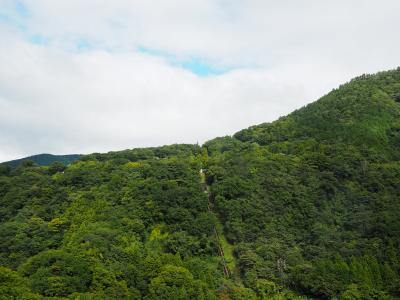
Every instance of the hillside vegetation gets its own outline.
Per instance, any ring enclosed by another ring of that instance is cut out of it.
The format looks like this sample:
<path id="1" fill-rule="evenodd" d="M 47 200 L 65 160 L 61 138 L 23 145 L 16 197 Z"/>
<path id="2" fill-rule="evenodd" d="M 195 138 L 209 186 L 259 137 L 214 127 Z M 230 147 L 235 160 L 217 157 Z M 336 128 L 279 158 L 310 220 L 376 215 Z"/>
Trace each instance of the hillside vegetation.
<path id="1" fill-rule="evenodd" d="M 38 165 L 41 166 L 48 166 L 57 161 L 67 165 L 79 159 L 82 155 L 77 154 L 65 155 L 40 154 L 36 155 L 35 155 L 20 159 L 13 160 L 1 163 L 2 165 L 6 165 L 10 167 L 11 168 L 15 168 L 19 166 L 21 164 L 25 162 L 33 162 Z"/>
<path id="2" fill-rule="evenodd" d="M 0 299 L 356 299 L 400 299 L 400 69 L 371 75 L 363 75 L 331 92 L 317 101 L 274 122 L 254 126 L 236 133 L 233 137 L 216 138 L 202 145 L 177 145 L 129 150 L 84 156 L 67 167 L 58 162 L 46 167 L 26 162 L 13 170 L 0 165 Z M 230 271 L 224 272 L 225 262 Z"/>

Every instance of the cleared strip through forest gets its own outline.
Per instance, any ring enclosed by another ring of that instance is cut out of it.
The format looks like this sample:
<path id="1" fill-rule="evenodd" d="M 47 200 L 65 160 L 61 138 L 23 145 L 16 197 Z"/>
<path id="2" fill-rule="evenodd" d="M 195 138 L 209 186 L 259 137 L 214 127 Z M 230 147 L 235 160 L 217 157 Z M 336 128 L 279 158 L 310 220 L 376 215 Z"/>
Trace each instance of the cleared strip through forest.
<path id="1" fill-rule="evenodd" d="M 221 241 L 221 239 L 216 226 L 214 224 L 213 229 L 215 238 L 217 242 L 218 250 L 223 266 L 224 275 L 227 277 L 231 277 L 231 271 L 229 267 L 225 258 L 225 255 L 224 250 Z M 208 211 L 213 214 L 218 218 L 212 209 L 212 205 L 210 197 L 211 197 L 209 190 L 210 188 L 207 184 L 204 172 L 201 168 L 200 173 L 202 182 L 204 186 L 204 191 L 207 195 L 208 199 Z"/>

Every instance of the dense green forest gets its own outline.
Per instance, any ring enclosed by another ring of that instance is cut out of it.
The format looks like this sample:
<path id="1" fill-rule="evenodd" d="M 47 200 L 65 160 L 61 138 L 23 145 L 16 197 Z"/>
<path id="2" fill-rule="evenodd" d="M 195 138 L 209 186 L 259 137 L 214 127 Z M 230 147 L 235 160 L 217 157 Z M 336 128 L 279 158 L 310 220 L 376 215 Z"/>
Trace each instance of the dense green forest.
<path id="1" fill-rule="evenodd" d="M 0 299 L 310 299 L 400 299 L 400 68 L 372 75 L 363 75 L 341 86 L 315 102 L 273 122 L 254 126 L 227 137 L 217 138 L 202 145 L 175 145 L 87 155 L 67 166 L 59 161 L 43 167 L 27 160 L 15 169 L 0 164 Z"/>
<path id="2" fill-rule="evenodd" d="M 48 166 L 54 162 L 60 162 L 66 165 L 67 165 L 79 159 L 82 155 L 77 154 L 63 155 L 41 154 L 37 154 L 39 155 L 35 155 L 24 158 L 9 161 L 1 163 L 1 164 L 5 164 L 12 168 L 16 168 L 17 167 L 25 161 L 32 161 L 38 165 L 41 166 Z"/>

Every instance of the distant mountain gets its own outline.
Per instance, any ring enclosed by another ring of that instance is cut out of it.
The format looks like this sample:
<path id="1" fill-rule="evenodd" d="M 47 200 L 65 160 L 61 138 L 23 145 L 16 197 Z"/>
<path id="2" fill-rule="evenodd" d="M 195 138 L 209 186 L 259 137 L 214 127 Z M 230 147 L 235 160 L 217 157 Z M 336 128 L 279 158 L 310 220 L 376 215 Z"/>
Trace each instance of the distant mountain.
<path id="1" fill-rule="evenodd" d="M 19 166 L 23 161 L 32 161 L 38 165 L 41 166 L 48 166 L 52 164 L 53 162 L 57 161 L 67 165 L 79 159 L 82 155 L 78 154 L 63 155 L 41 154 L 37 154 L 39 155 L 35 155 L 19 159 L 9 161 L 1 163 L 1 164 L 5 164 L 11 167 L 11 168 L 15 168 Z"/>

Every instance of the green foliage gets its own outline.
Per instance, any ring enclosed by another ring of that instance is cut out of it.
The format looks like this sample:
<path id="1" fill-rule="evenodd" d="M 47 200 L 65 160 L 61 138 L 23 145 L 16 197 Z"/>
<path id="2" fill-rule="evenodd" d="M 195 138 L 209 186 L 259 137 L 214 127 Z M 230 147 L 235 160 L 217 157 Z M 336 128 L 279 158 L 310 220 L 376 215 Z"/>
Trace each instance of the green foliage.
<path id="1" fill-rule="evenodd" d="M 29 285 L 33 291 L 37 292 L 45 296 L 66 296 L 76 291 L 81 292 L 86 291 L 92 280 L 94 280 L 90 264 L 87 260 L 62 250 L 48 250 L 30 258 L 20 268 L 20 273 L 29 279 Z"/>
<path id="2" fill-rule="evenodd" d="M 0 176 L 3 175 L 7 175 L 9 174 L 11 170 L 10 166 L 9 166 L 5 164 L 0 164 Z"/>
<path id="3" fill-rule="evenodd" d="M 170 265 L 165 265 L 159 275 L 151 280 L 149 287 L 149 293 L 144 299 L 157 299 L 164 300 L 175 299 L 179 300 L 188 299 L 195 299 L 202 300 L 216 298 L 206 287 L 200 280 L 194 280 L 192 275 L 186 268 Z"/>
<path id="4" fill-rule="evenodd" d="M 255 284 L 256 286 L 256 288 L 255 289 L 260 299 L 266 299 L 270 298 L 278 293 L 278 289 L 276 284 L 273 282 L 268 280 L 262 279 L 258 279 Z"/>
<path id="5" fill-rule="evenodd" d="M 361 76 L 333 91 L 319 100 L 275 122 L 251 127 L 230 137 L 216 138 L 203 145 L 175 145 L 87 155 L 72 163 L 48 161 L 44 167 L 40 161 L 26 161 L 16 168 L 0 164 L 0 295 L 0 299 L 293 299 L 395 299 L 400 297 L 400 105 L 400 70 Z M 232 274 L 229 278 L 224 275 L 221 251 Z"/>
<path id="6" fill-rule="evenodd" d="M 400 109 L 396 101 L 399 90 L 400 73 L 398 69 L 391 71 L 379 73 L 373 76 L 364 75 L 357 78 L 326 95 L 319 100 L 295 112 L 272 123 L 254 126 L 236 133 L 235 137 L 242 141 L 254 141 L 262 145 L 281 143 L 287 141 L 293 142 L 312 138 L 319 142 L 328 143 L 335 143 L 340 142 L 364 147 L 368 147 L 369 151 L 374 150 L 384 151 L 384 154 L 395 154 L 390 151 L 390 145 L 393 140 L 392 132 L 398 130 L 398 121 L 400 114 Z"/>
<path id="7" fill-rule="evenodd" d="M 268 280 L 317 298 L 349 297 L 359 290 L 368 291 L 361 294 L 361 299 L 399 296 L 396 288 L 399 276 L 399 251 L 400 245 L 399 200 L 400 182 L 398 141 L 400 107 L 396 101 L 400 86 L 400 69 L 371 76 L 363 76 L 352 81 L 311 104 L 273 123 L 254 126 L 235 134 L 235 138 L 246 144 L 213 156 L 208 160 L 211 189 L 215 207 L 224 223 L 224 231 L 230 242 L 234 243 L 240 271 L 245 284 L 254 287 L 259 280 Z M 220 144 L 222 139 L 214 142 Z"/>
<path id="8" fill-rule="evenodd" d="M 48 173 L 52 175 L 55 174 L 59 172 L 63 172 L 66 168 L 66 167 L 62 162 L 54 161 L 49 167 Z"/>
<path id="9" fill-rule="evenodd" d="M 28 288 L 24 279 L 16 272 L 4 267 L 0 267 L 0 299 L 40 299 L 39 295 L 35 294 Z"/>

